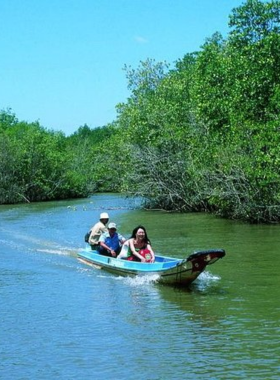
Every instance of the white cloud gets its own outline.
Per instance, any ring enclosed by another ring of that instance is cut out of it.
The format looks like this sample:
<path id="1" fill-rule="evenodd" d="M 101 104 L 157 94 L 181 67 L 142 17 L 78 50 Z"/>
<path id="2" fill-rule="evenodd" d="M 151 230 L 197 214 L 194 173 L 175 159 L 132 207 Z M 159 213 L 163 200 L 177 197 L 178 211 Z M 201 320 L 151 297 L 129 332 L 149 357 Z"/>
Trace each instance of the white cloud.
<path id="1" fill-rule="evenodd" d="M 135 36 L 134 38 L 137 43 L 143 44 L 148 43 L 148 40 L 145 38 L 141 36 Z"/>

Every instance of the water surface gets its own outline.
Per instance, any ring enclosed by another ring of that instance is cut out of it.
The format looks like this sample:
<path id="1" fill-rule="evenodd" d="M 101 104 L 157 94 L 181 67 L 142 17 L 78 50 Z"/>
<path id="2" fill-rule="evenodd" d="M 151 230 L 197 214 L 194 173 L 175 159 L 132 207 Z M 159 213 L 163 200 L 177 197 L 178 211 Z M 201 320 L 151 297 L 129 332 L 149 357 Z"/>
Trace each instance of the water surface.
<path id="1" fill-rule="evenodd" d="M 137 210 L 138 202 L 128 201 L 119 196 L 102 194 L 84 200 L 43 203 L 0 207 L 0 380 L 91 379 L 236 379 L 280 379 L 280 350 L 279 345 L 280 323 L 280 277 L 278 271 L 280 264 L 280 226 L 256 226 L 225 220 L 206 214 L 181 214 Z M 146 226 L 155 252 L 177 257 L 184 257 L 196 250 L 212 248 L 225 248 L 227 255 L 199 277 L 189 290 L 181 290 L 156 284 L 149 277 L 132 279 L 115 276 L 86 266 L 77 260 L 77 252 L 84 247 L 83 237 L 88 228 L 95 223 L 101 211 L 108 212 L 122 234 L 128 237 L 134 227 L 140 223 Z"/>

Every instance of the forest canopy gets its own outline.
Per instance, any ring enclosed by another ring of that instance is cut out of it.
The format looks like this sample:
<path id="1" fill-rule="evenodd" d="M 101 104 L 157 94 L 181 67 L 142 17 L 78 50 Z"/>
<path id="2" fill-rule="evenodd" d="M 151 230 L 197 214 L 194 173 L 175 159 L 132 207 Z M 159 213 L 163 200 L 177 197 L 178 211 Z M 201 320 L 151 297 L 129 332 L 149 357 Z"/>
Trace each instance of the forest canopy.
<path id="1" fill-rule="evenodd" d="M 130 95 L 126 102 L 117 105 L 117 119 L 108 125 L 93 129 L 85 125 L 79 127 L 75 133 L 67 137 L 61 132 L 47 130 L 37 122 L 31 123 L 20 121 L 10 109 L 0 111 L 0 204 L 86 197 L 96 192 L 118 192 L 131 196 L 140 196 L 146 199 L 146 207 L 182 212 L 195 211 L 211 212 L 228 218 L 246 220 L 255 223 L 271 223 L 280 221 L 280 114 L 280 1 L 247 0 L 239 7 L 233 9 L 229 21 L 230 31 L 226 39 L 218 32 L 206 39 L 199 51 L 187 54 L 178 60 L 172 68 L 165 62 L 156 62 L 151 58 L 140 62 L 138 68 L 124 67 Z"/>

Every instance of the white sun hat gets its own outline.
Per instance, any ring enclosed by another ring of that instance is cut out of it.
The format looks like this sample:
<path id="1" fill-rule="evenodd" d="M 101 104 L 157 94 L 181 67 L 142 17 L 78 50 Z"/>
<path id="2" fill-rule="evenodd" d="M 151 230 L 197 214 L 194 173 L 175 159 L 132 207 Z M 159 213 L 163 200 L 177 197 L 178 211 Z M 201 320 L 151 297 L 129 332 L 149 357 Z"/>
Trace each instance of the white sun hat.
<path id="1" fill-rule="evenodd" d="M 109 222 L 108 229 L 117 229 L 117 227 L 115 223 L 111 222 L 110 224 Z"/>
<path id="2" fill-rule="evenodd" d="M 100 215 L 100 219 L 109 219 L 109 215 L 108 214 L 104 212 L 105 213 L 101 213 Z"/>

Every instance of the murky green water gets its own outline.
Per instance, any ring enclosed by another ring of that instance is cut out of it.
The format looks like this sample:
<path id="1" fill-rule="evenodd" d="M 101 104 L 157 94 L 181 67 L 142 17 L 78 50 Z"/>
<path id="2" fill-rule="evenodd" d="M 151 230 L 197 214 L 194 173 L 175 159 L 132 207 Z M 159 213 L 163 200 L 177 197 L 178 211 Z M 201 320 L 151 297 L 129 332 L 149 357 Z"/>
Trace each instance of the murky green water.
<path id="1" fill-rule="evenodd" d="M 99 195 L 86 200 L 0 207 L 0 380 L 92 379 L 280 379 L 280 275 L 280 226 L 254 226 L 225 220 L 202 214 L 177 214 L 136 210 L 137 204 L 114 195 Z M 77 251 L 84 247 L 83 238 L 86 231 L 95 221 L 101 211 L 107 211 L 119 226 L 120 232 L 128 237 L 135 226 L 140 223 L 146 226 L 155 251 L 171 256 L 183 257 L 195 250 L 214 248 L 225 248 L 227 256 L 215 264 L 195 282 L 191 289 L 184 291 L 154 284 L 148 278 L 134 279 L 122 278 L 82 265 L 76 258 Z"/>

